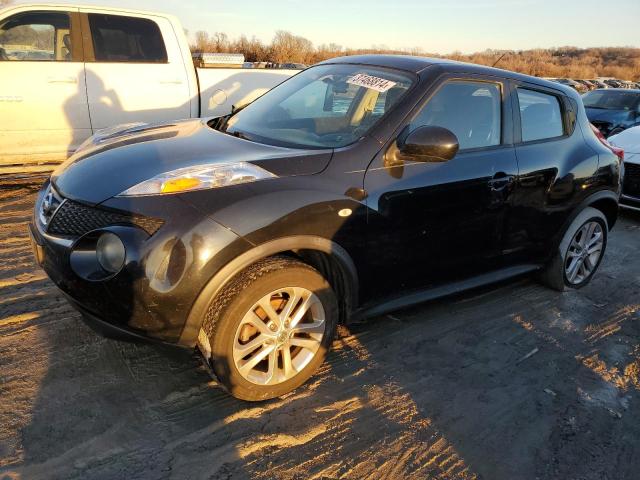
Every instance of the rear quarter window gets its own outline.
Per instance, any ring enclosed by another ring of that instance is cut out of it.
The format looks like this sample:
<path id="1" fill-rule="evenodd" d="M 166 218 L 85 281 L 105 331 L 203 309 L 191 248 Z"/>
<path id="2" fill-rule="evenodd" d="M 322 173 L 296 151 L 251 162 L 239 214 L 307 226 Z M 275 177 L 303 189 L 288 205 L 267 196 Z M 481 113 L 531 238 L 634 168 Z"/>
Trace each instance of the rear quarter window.
<path id="1" fill-rule="evenodd" d="M 167 63 L 167 54 L 164 42 L 158 25 L 153 20 L 115 15 L 107 15 L 90 13 L 88 16 L 96 62 L 152 63 Z"/>
<path id="2" fill-rule="evenodd" d="M 520 109 L 520 113 L 522 133 L 522 141 L 525 142 L 535 141 L 559 137 L 564 135 L 564 131 L 561 106 L 558 97 L 537 91 L 520 88 L 518 88 L 517 92 Z"/>

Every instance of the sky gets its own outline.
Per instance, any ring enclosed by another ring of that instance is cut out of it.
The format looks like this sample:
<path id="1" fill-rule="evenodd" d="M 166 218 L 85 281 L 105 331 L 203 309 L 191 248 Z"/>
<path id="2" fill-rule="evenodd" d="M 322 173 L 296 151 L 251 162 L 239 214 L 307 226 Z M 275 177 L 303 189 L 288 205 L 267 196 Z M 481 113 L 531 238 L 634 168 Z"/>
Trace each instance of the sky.
<path id="1" fill-rule="evenodd" d="M 200 30 L 211 32 L 221 31 L 233 38 L 243 34 L 269 42 L 276 30 L 286 30 L 309 39 L 315 44 L 333 43 L 352 48 L 382 46 L 394 49 L 420 48 L 426 52 L 445 54 L 457 51 L 469 53 L 488 49 L 524 49 L 560 46 L 590 47 L 597 46 L 640 46 L 640 0 L 619 0 L 609 3 L 598 0 L 398 0 L 391 2 L 368 0 L 79 0 L 78 3 L 166 12 L 177 16 L 191 35 Z M 13 3 L 27 3 L 23 0 L 17 0 Z"/>

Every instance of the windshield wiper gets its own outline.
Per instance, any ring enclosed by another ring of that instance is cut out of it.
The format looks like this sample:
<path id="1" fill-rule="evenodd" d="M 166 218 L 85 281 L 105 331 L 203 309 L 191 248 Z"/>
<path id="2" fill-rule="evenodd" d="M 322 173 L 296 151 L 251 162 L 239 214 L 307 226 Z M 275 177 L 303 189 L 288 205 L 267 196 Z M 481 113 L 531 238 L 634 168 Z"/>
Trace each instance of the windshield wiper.
<path id="1" fill-rule="evenodd" d="M 230 119 L 236 114 L 250 104 L 246 104 L 241 106 L 237 108 L 232 107 L 232 112 L 226 115 L 224 115 L 213 120 L 210 124 L 211 128 L 218 131 L 225 133 Z"/>
<path id="2" fill-rule="evenodd" d="M 249 140 L 249 139 L 243 132 L 237 131 L 232 131 L 234 132 L 230 132 L 229 134 L 235 137 L 240 138 L 245 140 Z"/>

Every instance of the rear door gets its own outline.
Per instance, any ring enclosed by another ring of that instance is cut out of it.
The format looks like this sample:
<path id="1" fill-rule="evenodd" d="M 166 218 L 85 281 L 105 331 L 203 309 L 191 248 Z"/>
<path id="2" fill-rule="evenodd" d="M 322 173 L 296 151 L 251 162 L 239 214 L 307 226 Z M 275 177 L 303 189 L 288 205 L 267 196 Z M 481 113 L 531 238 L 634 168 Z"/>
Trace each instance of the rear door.
<path id="1" fill-rule="evenodd" d="M 79 144 L 92 133 L 88 114 L 79 20 L 77 9 L 46 7 L 36 11 L 32 10 L 20 11 L 0 21 L 0 161 L 5 164 L 64 160 Z"/>
<path id="2" fill-rule="evenodd" d="M 589 184 L 596 181 L 593 177 L 598 169 L 598 155 L 585 141 L 576 123 L 578 104 L 558 90 L 524 82 L 517 82 L 513 91 L 516 151 L 520 172 L 513 201 L 514 211 L 507 230 L 506 243 L 514 262 L 538 263 L 547 259 L 554 241 L 569 215 L 585 195 L 581 192 L 590 192 Z"/>
<path id="3" fill-rule="evenodd" d="M 445 78 L 424 101 L 401 130 L 401 136 L 423 125 L 433 125 L 447 128 L 457 136 L 460 144 L 460 152 L 449 162 L 410 162 L 399 165 L 389 164 L 389 154 L 397 147 L 394 141 L 375 158 L 365 175 L 365 189 L 368 194 L 367 203 L 373 213 L 369 217 L 370 263 L 385 280 L 407 288 L 431 286 L 465 278 L 501 266 L 499 261 L 502 250 L 503 233 L 514 179 L 517 174 L 517 165 L 512 138 L 511 102 L 507 83 L 495 78 L 474 76 Z"/>
<path id="4" fill-rule="evenodd" d="M 166 18 L 117 15 L 105 12 L 81 10 L 82 15 L 86 61 L 87 94 L 93 131 L 119 124 L 135 122 L 164 122 L 190 117 L 190 98 L 189 81 L 185 64 L 171 23 Z"/>

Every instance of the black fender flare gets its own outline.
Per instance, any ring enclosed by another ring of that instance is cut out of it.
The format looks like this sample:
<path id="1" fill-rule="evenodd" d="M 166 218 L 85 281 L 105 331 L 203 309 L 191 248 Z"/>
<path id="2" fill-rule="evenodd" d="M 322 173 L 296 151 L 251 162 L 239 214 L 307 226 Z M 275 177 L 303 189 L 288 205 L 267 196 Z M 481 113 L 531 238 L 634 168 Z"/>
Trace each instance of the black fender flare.
<path id="1" fill-rule="evenodd" d="M 321 237 L 301 235 L 279 238 L 254 247 L 235 258 L 219 270 L 207 283 L 198 296 L 191 309 L 177 344 L 184 346 L 195 347 L 201 327 L 211 302 L 227 283 L 238 273 L 257 261 L 270 256 L 289 251 L 304 250 L 318 251 L 329 255 L 337 261 L 345 288 L 345 302 L 348 310 L 353 310 L 357 304 L 359 287 L 357 270 L 355 264 L 346 250 L 335 242 Z"/>

